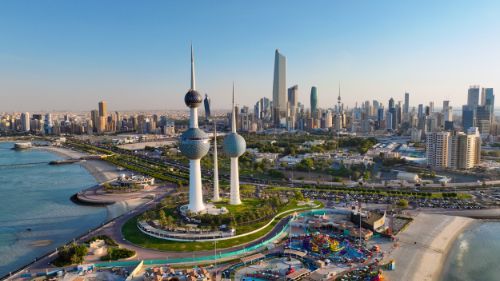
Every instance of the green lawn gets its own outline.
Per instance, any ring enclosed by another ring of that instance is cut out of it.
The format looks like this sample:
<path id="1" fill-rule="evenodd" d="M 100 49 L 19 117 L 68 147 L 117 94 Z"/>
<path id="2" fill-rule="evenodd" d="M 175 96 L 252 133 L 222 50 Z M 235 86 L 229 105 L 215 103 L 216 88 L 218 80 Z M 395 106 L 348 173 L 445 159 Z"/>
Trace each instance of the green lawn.
<path id="1" fill-rule="evenodd" d="M 122 232 L 126 240 L 139 246 L 146 248 L 155 249 L 165 251 L 171 251 L 186 252 L 195 251 L 210 250 L 214 248 L 214 242 L 183 242 L 171 241 L 155 238 L 142 233 L 137 226 L 137 217 L 134 217 L 125 223 L 122 228 Z M 230 239 L 217 242 L 217 247 L 222 249 L 239 245 L 250 242 L 259 238 L 270 232 L 275 225 L 283 218 L 290 214 L 287 213 L 280 216 L 268 226 L 262 230 L 252 234 L 237 238 Z M 290 206 L 280 212 L 292 209 L 297 207 L 295 203 L 294 206 Z M 322 203 L 316 202 L 321 207 Z M 311 207 L 306 209 L 312 209 Z M 253 227 L 254 230 L 257 227 Z"/>

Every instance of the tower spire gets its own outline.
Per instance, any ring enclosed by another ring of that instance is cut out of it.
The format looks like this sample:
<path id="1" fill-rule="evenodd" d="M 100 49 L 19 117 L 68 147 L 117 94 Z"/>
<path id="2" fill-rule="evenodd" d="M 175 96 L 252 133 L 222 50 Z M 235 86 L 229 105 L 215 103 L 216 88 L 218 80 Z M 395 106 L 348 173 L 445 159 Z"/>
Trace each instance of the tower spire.
<path id="1" fill-rule="evenodd" d="M 214 117 L 213 121 L 214 131 L 214 141 L 213 160 L 214 164 L 213 179 L 214 194 L 213 195 L 213 201 L 220 201 L 219 187 L 218 166 L 217 145 L 217 140 L 216 121 Z"/>
<path id="2" fill-rule="evenodd" d="M 236 133 L 236 125 L 235 110 L 234 93 L 234 81 L 233 83 L 232 100 L 232 132 L 235 133 Z"/>
<path id="3" fill-rule="evenodd" d="M 195 72 L 194 57 L 193 46 L 191 43 L 191 89 L 194 90 L 195 90 Z"/>
<path id="4" fill-rule="evenodd" d="M 339 84 L 338 97 L 338 110 L 340 113 L 341 109 L 341 101 L 340 86 L 340 82 L 339 80 Z"/>

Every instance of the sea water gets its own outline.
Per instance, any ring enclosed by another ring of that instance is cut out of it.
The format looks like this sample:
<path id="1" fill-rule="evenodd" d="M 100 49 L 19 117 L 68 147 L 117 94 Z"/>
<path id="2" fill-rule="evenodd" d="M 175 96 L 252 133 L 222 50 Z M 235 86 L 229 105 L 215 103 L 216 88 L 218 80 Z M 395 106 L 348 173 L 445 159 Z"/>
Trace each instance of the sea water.
<path id="1" fill-rule="evenodd" d="M 37 257 L 41 256 L 104 222 L 107 216 L 106 208 L 76 205 L 69 199 L 72 195 L 81 190 L 96 184 L 95 179 L 82 167 L 78 164 L 62 165 L 48 165 L 49 161 L 63 159 L 52 153 L 38 149 L 12 150 L 13 143 L 0 143 L 0 277 L 32 261 Z"/>
<path id="2" fill-rule="evenodd" d="M 446 261 L 442 277 L 442 281 L 468 281 L 472 280 L 489 281 L 496 281 L 500 280 L 500 266 L 497 264 L 500 257 L 500 221 L 485 221 L 473 225 L 473 226 L 460 235 L 454 243 Z"/>

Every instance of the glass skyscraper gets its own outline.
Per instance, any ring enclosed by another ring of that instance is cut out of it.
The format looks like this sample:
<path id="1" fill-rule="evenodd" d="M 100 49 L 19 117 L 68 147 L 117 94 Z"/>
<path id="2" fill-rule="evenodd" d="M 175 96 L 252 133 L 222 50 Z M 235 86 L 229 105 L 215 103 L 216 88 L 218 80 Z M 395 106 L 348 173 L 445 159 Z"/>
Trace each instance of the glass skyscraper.
<path id="1" fill-rule="evenodd" d="M 317 100 L 318 102 L 317 94 L 317 89 L 314 85 L 311 89 L 310 99 L 311 111 L 311 115 L 313 116 L 316 114 L 317 110 Z"/>
<path id="2" fill-rule="evenodd" d="M 273 88 L 273 120 L 276 127 L 279 127 L 280 125 L 281 118 L 286 117 L 287 107 L 287 100 L 286 77 L 286 57 L 279 53 L 279 50 L 276 50 L 275 53 L 274 75 Z"/>

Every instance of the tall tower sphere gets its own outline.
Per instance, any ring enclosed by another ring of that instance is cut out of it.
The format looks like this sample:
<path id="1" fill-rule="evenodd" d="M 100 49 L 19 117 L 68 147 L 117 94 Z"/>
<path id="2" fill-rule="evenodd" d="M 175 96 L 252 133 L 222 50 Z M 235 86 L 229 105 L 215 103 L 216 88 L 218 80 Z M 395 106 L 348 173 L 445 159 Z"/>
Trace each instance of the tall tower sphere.
<path id="1" fill-rule="evenodd" d="M 207 134 L 198 128 L 198 108 L 202 102 L 202 97 L 195 89 L 195 81 L 194 62 L 193 49 L 191 45 L 191 88 L 186 94 L 184 99 L 185 103 L 190 109 L 189 129 L 182 134 L 180 140 L 180 149 L 183 155 L 187 157 L 190 161 L 189 196 L 189 203 L 188 207 L 189 211 L 197 213 L 206 209 L 203 202 L 200 159 L 207 154 L 210 146 Z"/>

